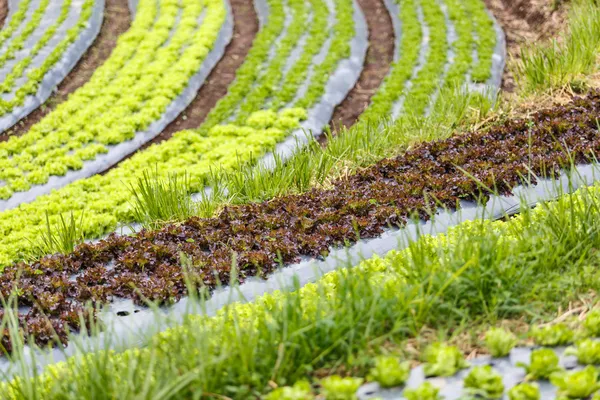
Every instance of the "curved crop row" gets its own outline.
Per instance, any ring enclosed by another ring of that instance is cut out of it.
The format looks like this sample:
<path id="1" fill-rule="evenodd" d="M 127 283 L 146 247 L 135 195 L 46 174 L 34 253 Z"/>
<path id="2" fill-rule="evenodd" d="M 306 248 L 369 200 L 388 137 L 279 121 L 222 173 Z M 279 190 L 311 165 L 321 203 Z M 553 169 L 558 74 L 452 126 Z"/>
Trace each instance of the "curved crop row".
<path id="1" fill-rule="evenodd" d="M 181 253 L 190 260 L 189 277 L 196 285 L 211 289 L 231 279 L 231 265 L 235 256 L 240 282 L 251 276 L 268 274 L 283 264 L 298 262 L 301 257 L 321 257 L 334 247 L 356 242 L 357 238 L 377 238 L 387 226 L 403 226 L 414 213 L 427 220 L 438 204 L 455 209 L 461 200 L 479 201 L 492 195 L 486 188 L 494 187 L 501 194 L 507 194 L 529 176 L 556 176 L 562 166 L 573 163 L 589 163 L 595 160 L 593 153 L 600 151 L 600 139 L 595 115 L 600 111 L 600 94 L 594 93 L 566 106 L 539 112 L 528 120 L 513 120 L 488 131 L 462 135 L 431 143 L 424 143 L 393 159 L 387 159 L 357 174 L 332 183 L 332 189 L 314 189 L 300 195 L 280 197 L 266 202 L 227 207 L 214 218 L 191 218 L 181 224 L 127 236 L 112 235 L 97 244 L 82 244 L 71 254 L 49 256 L 31 264 L 19 263 L 6 267 L 0 278 L 0 292 L 6 296 L 16 287 L 19 304 L 34 307 L 23 318 L 28 322 L 29 332 L 44 343 L 49 327 L 40 321 L 40 313 L 46 313 L 57 329 L 64 329 L 64 323 L 77 325 L 73 318 L 87 300 L 104 303 L 114 296 L 134 299 L 139 302 L 143 298 L 168 304 L 186 295 L 186 281 L 181 266 Z"/>
<path id="2" fill-rule="evenodd" d="M 30 240 L 35 240 L 47 213 L 52 223 L 56 223 L 62 214 L 67 212 L 84 213 L 83 228 L 86 237 L 96 237 L 114 230 L 119 222 L 132 221 L 131 204 L 132 195 L 127 189 L 147 167 L 155 167 L 162 174 L 189 172 L 193 191 L 200 191 L 215 165 L 225 168 L 232 168 L 242 161 L 253 159 L 271 149 L 297 127 L 307 113 L 305 108 L 262 109 L 254 99 L 274 99 L 272 105 L 278 104 L 279 87 L 285 87 L 288 92 L 298 88 L 300 79 L 296 76 L 304 74 L 310 59 L 316 50 L 310 46 L 303 49 L 303 55 L 294 62 L 303 64 L 304 68 L 290 68 L 285 78 L 280 76 L 274 83 L 272 76 L 278 76 L 269 67 L 274 64 L 279 68 L 284 60 L 279 58 L 279 51 L 288 54 L 293 41 L 286 45 L 286 38 L 301 35 L 305 27 L 298 24 L 292 25 L 282 37 L 285 9 L 281 0 L 269 0 L 270 16 L 267 24 L 259 33 L 243 65 L 238 69 L 236 80 L 230 87 L 227 95 L 219 101 L 198 131 L 180 131 L 169 140 L 138 153 L 104 175 L 78 181 L 48 195 L 41 196 L 31 203 L 0 213 L 0 265 L 6 265 L 21 258 L 27 251 Z M 333 19 L 333 26 L 327 33 L 331 45 L 325 59 L 316 67 L 305 95 L 296 103 L 309 107 L 323 92 L 326 81 L 322 76 L 329 76 L 340 60 L 348 55 L 350 38 L 354 35 L 352 2 L 348 0 L 335 0 L 335 9 L 327 11 Z M 308 3 L 301 0 L 291 0 L 288 7 L 300 16 L 310 4 L 313 23 L 318 22 L 323 9 L 323 0 L 314 0 Z M 242 124 L 235 124 L 242 119 L 236 114 L 231 121 L 232 111 L 241 110 L 240 115 L 247 115 L 250 110 L 246 103 L 257 106 Z M 270 47 L 278 51 L 273 58 L 269 58 Z M 315 26 L 307 31 L 313 35 L 319 31 Z M 325 42 L 320 34 L 318 42 Z M 273 86 L 262 84 L 269 81 Z"/>
<path id="3" fill-rule="evenodd" d="M 62 58 L 67 49 L 74 43 L 80 34 L 87 26 L 94 10 L 95 0 L 86 0 L 80 5 L 74 5 L 72 0 L 64 0 L 60 5 L 60 12 L 55 21 L 48 12 L 55 4 L 50 0 L 41 0 L 38 7 L 32 13 L 25 24 L 22 20 L 22 15 L 27 13 L 27 7 L 31 2 L 25 1 L 19 5 L 19 9 L 13 16 L 8 28 L 0 33 L 0 40 L 2 52 L 0 56 L 0 71 L 3 75 L 0 79 L 0 117 L 23 105 L 29 96 L 33 96 L 37 93 L 43 79 Z M 65 26 L 70 13 L 77 13 L 80 17 L 66 30 Z M 34 63 L 43 50 L 48 52 L 40 62 Z M 50 48 L 48 46 L 51 40 L 58 38 L 63 38 Z M 39 37 L 31 37 L 36 31 L 40 33 Z M 16 29 L 16 25 L 20 25 L 20 29 Z"/>
<path id="4" fill-rule="evenodd" d="M 197 72 L 213 45 L 226 15 L 223 0 L 191 1 L 164 0 L 160 1 L 146 0 L 140 3 L 134 25 L 119 41 L 109 60 L 95 72 L 90 81 L 21 137 L 13 137 L 0 145 L 0 198 L 9 199 L 13 192 L 30 190 L 31 186 L 47 183 L 51 176 L 62 176 L 69 170 L 81 169 L 85 161 L 95 159 L 98 154 L 109 152 L 109 146 L 132 139 L 137 132 L 146 130 L 153 122 L 159 119 L 170 104 L 185 88 L 190 77 Z"/>
<path id="5" fill-rule="evenodd" d="M 400 48 L 398 52 L 399 57 L 393 64 L 390 72 L 379 91 L 375 94 L 369 107 L 361 117 L 362 121 L 377 120 L 384 116 L 398 117 L 401 110 L 408 114 L 421 115 L 428 110 L 440 87 L 451 88 L 466 84 L 469 77 L 477 82 L 487 80 L 491 75 L 492 56 L 496 40 L 493 23 L 481 0 L 444 0 L 445 10 L 441 8 L 442 1 L 430 0 L 409 0 L 398 2 L 399 12 L 398 17 L 401 23 Z M 450 44 L 447 39 L 448 26 L 451 22 L 456 32 L 456 40 Z M 420 64 L 421 52 L 425 50 L 424 63 Z M 424 38 L 424 25 L 427 29 L 428 37 Z M 447 59 L 450 50 L 453 55 L 452 60 Z M 473 51 L 479 56 L 474 63 Z M 423 27 L 419 19 L 423 20 Z"/>

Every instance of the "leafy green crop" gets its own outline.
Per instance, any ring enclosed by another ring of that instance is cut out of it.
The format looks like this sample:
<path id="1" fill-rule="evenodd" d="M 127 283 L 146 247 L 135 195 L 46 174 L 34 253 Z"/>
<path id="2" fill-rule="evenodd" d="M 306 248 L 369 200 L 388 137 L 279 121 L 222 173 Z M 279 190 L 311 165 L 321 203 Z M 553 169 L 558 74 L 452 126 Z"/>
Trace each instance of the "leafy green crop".
<path id="1" fill-rule="evenodd" d="M 530 330 L 530 335 L 534 340 L 537 345 L 554 347 L 555 346 L 565 345 L 571 343 L 574 337 L 574 332 L 568 328 L 565 324 L 561 323 L 555 325 L 542 327 L 543 328 L 535 327 Z"/>
<path id="2" fill-rule="evenodd" d="M 441 400 L 442 398 L 439 394 L 439 389 L 434 386 L 429 382 L 423 382 L 419 387 L 412 389 L 405 389 L 403 395 L 408 400 Z"/>
<path id="3" fill-rule="evenodd" d="M 474 367 L 465 378 L 464 383 L 464 387 L 469 394 L 482 397 L 486 399 L 497 399 L 501 398 L 504 390 L 504 387 L 501 375 L 488 365 L 483 366 L 478 366 Z"/>
<path id="4" fill-rule="evenodd" d="M 488 350 L 493 357 L 503 357 L 508 355 L 512 349 L 518 342 L 517 338 L 512 333 L 501 328 L 492 328 L 487 332 L 485 336 L 485 340 L 486 346 Z"/>
<path id="5" fill-rule="evenodd" d="M 600 389 L 600 384 L 598 381 L 598 371 L 592 366 L 587 366 L 584 370 L 571 372 L 566 372 L 556 373 L 551 376 L 551 383 L 558 388 L 557 395 L 557 399 L 584 399 L 591 395 L 595 392 Z"/>
<path id="6" fill-rule="evenodd" d="M 547 379 L 554 373 L 560 370 L 559 363 L 559 358 L 553 350 L 549 349 L 538 349 L 532 351 L 530 358 L 530 364 L 519 363 L 516 365 L 525 368 L 527 375 L 526 379 L 534 380 L 537 379 Z"/>
<path id="7" fill-rule="evenodd" d="M 279 388 L 268 394 L 265 398 L 265 400 L 310 400 L 314 398 L 314 397 L 310 383 L 306 381 L 298 381 L 292 386 L 288 386 Z"/>
<path id="8" fill-rule="evenodd" d="M 425 376 L 451 376 L 460 370 L 468 367 L 469 363 L 465 360 L 463 355 L 456 346 L 450 346 L 440 343 L 434 343 L 424 350 L 423 357 L 425 362 L 424 367 Z"/>
<path id="9" fill-rule="evenodd" d="M 600 364 L 600 342 L 592 339 L 586 339 L 579 342 L 576 348 L 568 348 L 564 353 L 568 355 L 573 355 L 577 356 L 579 363 L 586 365 L 595 365 Z"/>
<path id="10" fill-rule="evenodd" d="M 508 395 L 510 400 L 540 400 L 541 398 L 540 392 L 539 388 L 537 384 L 527 383 L 520 383 L 509 390 Z"/>
<path id="11" fill-rule="evenodd" d="M 371 369 L 369 379 L 377 381 L 384 388 L 399 386 L 405 383 L 410 374 L 410 363 L 406 361 L 401 363 L 398 358 L 391 356 L 380 356 L 375 359 L 375 366 Z"/>
<path id="12" fill-rule="evenodd" d="M 594 310 L 588 314 L 583 322 L 582 327 L 585 335 L 590 336 L 596 337 L 600 337 L 600 310 Z"/>
<path id="13" fill-rule="evenodd" d="M 322 379 L 320 383 L 322 387 L 322 392 L 326 397 L 327 400 L 352 400 L 356 399 L 356 393 L 358 389 L 363 382 L 362 378 L 347 377 L 343 378 L 338 375 L 334 375 Z"/>

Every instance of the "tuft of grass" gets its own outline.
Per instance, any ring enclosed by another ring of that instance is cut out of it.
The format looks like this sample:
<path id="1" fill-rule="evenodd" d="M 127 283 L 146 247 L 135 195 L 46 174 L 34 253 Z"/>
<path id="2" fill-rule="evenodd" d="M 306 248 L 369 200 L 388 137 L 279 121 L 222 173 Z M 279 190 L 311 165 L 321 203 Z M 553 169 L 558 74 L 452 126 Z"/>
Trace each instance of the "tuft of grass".
<path id="1" fill-rule="evenodd" d="M 156 169 L 151 171 L 145 169 L 135 183 L 130 185 L 129 189 L 132 194 L 132 202 L 131 200 L 132 212 L 136 221 L 140 221 L 145 227 L 151 228 L 155 228 L 166 222 L 178 220 L 184 220 L 196 214 L 197 208 L 194 202 L 190 196 L 190 184 L 187 172 L 182 176 L 175 174 L 170 174 L 164 178 Z"/>
<path id="2" fill-rule="evenodd" d="M 46 222 L 45 229 L 41 230 L 40 234 L 37 241 L 30 240 L 30 247 L 25 259 L 33 260 L 37 259 L 42 255 L 59 253 L 63 254 L 67 254 L 72 252 L 76 246 L 84 241 L 84 236 L 81 228 L 83 224 L 84 212 L 78 220 L 71 211 L 69 218 L 65 218 L 61 213 L 58 220 L 55 224 L 51 223 L 48 213 L 46 211 Z"/>
<path id="3" fill-rule="evenodd" d="M 579 92 L 585 89 L 584 77 L 598 71 L 598 52 L 600 48 L 600 3 L 596 0 L 579 0 L 574 2 L 569 17 L 569 27 L 563 36 L 542 45 L 534 44 L 523 47 L 521 51 L 521 58 L 514 67 L 517 81 L 525 92 L 539 92 L 551 89 L 559 89 L 569 85 L 574 92 Z"/>

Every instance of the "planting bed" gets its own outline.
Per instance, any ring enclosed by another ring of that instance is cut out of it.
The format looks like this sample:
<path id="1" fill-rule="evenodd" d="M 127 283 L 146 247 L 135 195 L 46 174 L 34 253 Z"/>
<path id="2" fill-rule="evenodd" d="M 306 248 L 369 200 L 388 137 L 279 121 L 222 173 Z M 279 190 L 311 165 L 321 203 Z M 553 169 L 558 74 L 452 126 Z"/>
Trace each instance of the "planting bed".
<path id="1" fill-rule="evenodd" d="M 30 0 L 19 2 L 12 2 L 14 9 L 5 27 L 0 34 L 0 97 L 0 133 L 5 131 L 42 104 L 75 65 L 94 40 L 100 29 L 103 17 L 104 0 L 82 0 L 72 1 Z"/>
<path id="2" fill-rule="evenodd" d="M 192 260 L 191 277 L 198 285 L 214 288 L 218 282 L 228 282 L 231 276 L 232 254 L 236 254 L 240 281 L 255 275 L 264 276 L 278 267 L 279 263 L 287 264 L 299 261 L 304 257 L 323 257 L 333 248 L 364 238 L 378 237 L 387 226 L 403 226 L 414 212 L 425 221 L 438 205 L 455 208 L 460 201 L 486 198 L 491 195 L 485 187 L 493 187 L 501 194 L 507 194 L 531 172 L 537 176 L 552 177 L 571 162 L 589 164 L 600 147 L 596 117 L 600 111 L 600 94 L 593 93 L 568 105 L 539 112 L 527 120 L 513 120 L 488 131 L 461 135 L 446 140 L 422 144 L 394 159 L 385 160 L 353 176 L 334 182 L 332 190 L 314 189 L 302 195 L 281 197 L 267 202 L 225 208 L 216 218 L 204 219 L 192 218 L 182 224 L 170 225 L 156 231 L 145 231 L 126 237 L 114 235 L 96 244 L 82 244 L 71 254 L 50 256 L 32 264 L 19 263 L 6 267 L 0 279 L 3 294 L 8 294 L 15 284 L 19 289 L 19 304 L 34 306 L 22 316 L 29 330 L 42 344 L 48 340 L 48 332 L 41 318 L 41 312 L 48 315 L 56 330 L 64 335 L 65 323 L 76 325 L 74 317 L 87 300 L 104 302 L 115 296 L 140 300 L 140 295 L 160 303 L 175 301 L 185 294 L 184 274 L 180 266 L 181 251 Z"/>

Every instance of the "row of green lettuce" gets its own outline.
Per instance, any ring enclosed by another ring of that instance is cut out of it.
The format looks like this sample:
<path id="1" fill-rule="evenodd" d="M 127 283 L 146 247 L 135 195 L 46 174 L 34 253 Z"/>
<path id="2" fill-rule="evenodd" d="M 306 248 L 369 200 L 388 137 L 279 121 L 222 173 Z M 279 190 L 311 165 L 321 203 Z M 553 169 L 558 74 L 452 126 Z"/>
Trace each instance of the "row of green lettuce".
<path id="1" fill-rule="evenodd" d="M 193 183 L 191 190 L 200 191 L 215 165 L 231 169 L 240 159 L 246 160 L 264 152 L 286 137 L 307 115 L 306 108 L 296 107 L 276 109 L 262 108 L 261 104 L 267 99 L 272 99 L 274 105 L 287 97 L 277 89 L 284 86 L 289 90 L 298 90 L 301 80 L 298 75 L 305 74 L 316 49 L 307 45 L 298 61 L 306 68 L 292 68 L 285 77 L 278 72 L 296 41 L 306 27 L 303 22 L 309 5 L 314 15 L 312 23 L 324 20 L 324 2 L 320 0 L 305 2 L 298 0 L 288 1 L 289 7 L 295 18 L 287 29 L 283 30 L 285 16 L 284 1 L 270 0 L 269 5 L 270 12 L 268 23 L 258 34 L 244 64 L 238 69 L 235 81 L 230 87 L 227 95 L 218 102 L 199 129 L 178 132 L 169 140 L 138 153 L 104 175 L 81 180 L 13 209 L 2 212 L 0 231 L 3 238 L 0 265 L 5 265 L 18 259 L 27 253 L 31 241 L 36 240 L 40 224 L 48 213 L 51 223 L 56 223 L 62 213 L 69 212 L 84 213 L 83 228 L 86 237 L 95 237 L 115 229 L 118 223 L 132 220 L 131 203 L 132 196 L 126 188 L 135 181 L 145 168 L 154 167 L 163 174 L 188 172 Z M 349 44 L 354 34 L 352 1 L 338 0 L 334 2 L 334 23 L 329 32 L 332 45 L 321 65 L 314 66 L 311 82 L 303 97 L 297 102 L 316 101 L 323 92 L 327 77 L 342 59 L 349 55 Z M 247 113 L 249 104 L 256 108 L 241 125 L 234 122 Z M 268 56 L 271 46 L 277 50 L 273 58 Z M 312 26 L 307 33 L 316 34 L 320 31 Z M 323 35 L 318 34 L 316 39 L 323 44 Z M 240 115 L 233 115 L 238 109 Z M 54 112 L 47 117 L 54 118 Z"/>
<path id="2" fill-rule="evenodd" d="M 53 47 L 40 66 L 31 69 L 31 64 L 35 57 L 55 36 L 59 28 L 63 25 L 72 9 L 72 0 L 64 0 L 58 17 L 44 32 L 35 45 L 28 50 L 28 54 L 13 65 L 10 71 L 0 79 L 0 93 L 14 93 L 10 99 L 0 98 L 0 116 L 10 112 L 15 108 L 23 105 L 27 96 L 35 95 L 44 77 L 61 59 L 68 48 L 79 36 L 83 30 L 87 27 L 93 12 L 94 0 L 85 0 L 82 5 L 77 23 L 66 31 L 66 36 Z M 42 0 L 38 8 L 32 13 L 31 17 L 15 37 L 13 37 L 0 56 L 0 68 L 9 60 L 15 59 L 16 53 L 22 51 L 26 41 L 36 29 L 38 29 L 50 3 L 50 0 Z M 21 2 L 18 10 L 13 16 L 7 28 L 0 33 L 0 43 L 5 42 L 21 23 L 29 2 Z M 26 79 L 25 83 L 15 89 L 15 82 L 25 74 Z M 0 187 L 0 193 L 4 192 Z"/>
<path id="3" fill-rule="evenodd" d="M 140 2 L 138 13 L 131 29 L 120 38 L 110 58 L 96 71 L 87 83 L 22 136 L 14 137 L 0 144 L 0 182 L 5 183 L 0 188 L 0 198 L 9 199 L 14 191 L 27 191 L 33 185 L 46 183 L 51 175 L 64 175 L 69 169 L 76 170 L 82 168 L 84 161 L 94 159 L 98 153 L 107 153 L 109 145 L 117 144 L 133 138 L 136 132 L 146 130 L 151 123 L 159 119 L 170 104 L 185 88 L 190 78 L 197 72 L 216 41 L 221 25 L 225 22 L 226 10 L 222 0 L 190 1 L 167 0 L 161 1 L 145 0 Z"/>
<path id="4" fill-rule="evenodd" d="M 78 216 L 84 213 L 82 230 L 86 238 L 98 237 L 115 229 L 119 223 L 133 222 L 132 195 L 127 189 L 146 168 L 156 169 L 163 176 L 188 173 L 192 191 L 199 192 L 216 169 L 233 170 L 239 165 L 255 159 L 271 149 L 306 117 L 306 109 L 322 95 L 326 80 L 339 61 L 348 55 L 350 42 L 354 33 L 352 4 L 346 0 L 338 0 L 335 4 L 335 22 L 332 28 L 330 50 L 322 63 L 311 67 L 311 73 L 306 72 L 317 46 L 306 46 L 297 64 L 304 66 L 291 69 L 284 79 L 280 75 L 280 68 L 285 57 L 278 54 L 289 54 L 291 39 L 299 37 L 300 23 L 292 23 L 280 40 L 282 46 L 271 60 L 269 56 L 269 48 L 282 31 L 285 17 L 282 2 L 269 1 L 270 15 L 268 23 L 259 33 L 246 60 L 236 73 L 237 79 L 230 87 L 226 96 L 220 100 L 199 129 L 179 132 L 166 142 L 149 148 L 135 155 L 104 175 L 81 180 L 46 195 L 38 197 L 35 201 L 1 213 L 0 228 L 1 238 L 0 265 L 5 265 L 26 256 L 31 241 L 35 241 L 48 214 L 51 224 L 56 224 L 64 213 L 73 212 Z M 433 90 L 442 76 L 442 71 L 418 77 L 407 97 L 416 95 L 424 85 Z M 438 4 L 431 0 L 424 6 L 429 24 L 446 23 Z M 290 103 L 291 93 L 297 91 L 304 73 L 312 79 L 304 97 Z M 379 106 L 382 98 L 392 94 L 384 85 L 385 96 L 376 95 L 370 109 L 366 114 L 384 116 L 389 115 Z M 401 17 L 418 24 L 416 3 L 403 3 Z M 450 16 L 457 23 L 463 20 L 470 21 L 471 13 L 465 8 L 460 8 Z M 297 21 L 304 21 L 305 6 L 289 1 L 290 8 L 298 16 Z M 314 2 L 312 23 L 322 20 L 322 2 Z M 319 43 L 324 43 L 323 34 L 312 24 L 308 32 Z M 464 28 L 456 45 L 473 41 Z M 386 81 L 393 82 L 391 78 L 408 79 L 410 74 L 396 76 L 397 63 Z M 428 99 L 418 104 L 421 109 L 426 108 Z M 445 36 L 444 29 L 431 31 Z M 260 107 L 266 100 L 271 108 Z M 410 46 L 406 35 L 403 47 Z M 427 59 L 438 60 L 439 56 L 432 55 Z M 445 86 L 452 87 L 455 82 L 446 82 Z M 439 42 L 447 43 L 445 38 L 437 38 Z M 276 109 L 283 104 L 293 106 Z M 409 143 L 412 138 L 406 138 L 403 143 Z M 65 162 L 59 167 L 66 170 Z M 447 74 L 453 81 L 455 75 Z M 274 77 L 279 78 L 279 82 L 273 82 Z M 400 64 L 404 60 L 401 52 Z M 253 107 L 259 107 L 249 114 Z"/>
<path id="5" fill-rule="evenodd" d="M 105 349 L 115 337 L 107 335 L 97 352 L 71 358 L 66 362 L 48 367 L 44 373 L 34 376 L 26 373 L 28 357 L 17 347 L 15 364 L 21 376 L 5 384 L 2 394 L 5 398 L 92 398 L 99 395 L 122 398 L 144 397 L 201 398 L 216 396 L 239 399 L 261 397 L 277 388 L 340 370 L 364 377 L 375 364 L 372 356 L 403 348 L 407 340 L 414 346 L 416 340 L 437 340 L 463 334 L 473 327 L 485 327 L 506 319 L 534 323 L 546 320 L 573 302 L 583 301 L 591 305 L 600 286 L 597 251 L 600 244 L 600 187 L 594 186 L 561 196 L 555 201 L 540 204 L 534 209 L 524 208 L 519 216 L 504 220 L 493 221 L 481 219 L 463 223 L 450 229 L 447 234 L 435 236 L 424 235 L 401 250 L 366 260 L 353 268 L 342 268 L 327 274 L 314 283 L 264 295 L 249 303 L 235 303 L 218 311 L 215 317 L 190 315 L 183 324 L 151 337 L 143 347 L 116 353 Z M 543 346 L 561 345 L 575 338 L 560 325 L 532 333 Z M 16 324 L 5 319 L 5 329 Z"/>

